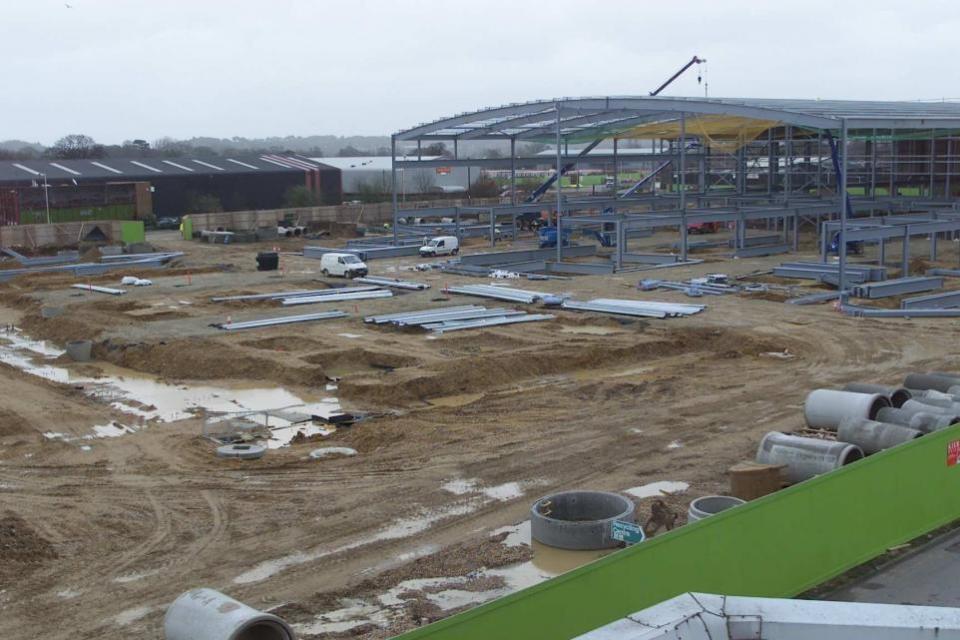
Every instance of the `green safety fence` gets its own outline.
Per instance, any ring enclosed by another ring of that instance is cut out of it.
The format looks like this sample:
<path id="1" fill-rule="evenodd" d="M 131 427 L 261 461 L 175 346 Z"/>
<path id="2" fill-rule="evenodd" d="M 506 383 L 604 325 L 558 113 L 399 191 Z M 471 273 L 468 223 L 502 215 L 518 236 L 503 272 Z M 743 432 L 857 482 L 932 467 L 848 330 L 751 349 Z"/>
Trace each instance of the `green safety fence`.
<path id="1" fill-rule="evenodd" d="M 530 640 L 571 638 L 687 591 L 763 597 L 790 597 L 812 588 L 898 545 L 960 518 L 960 467 L 955 465 L 960 451 L 960 425 L 929 435 L 720 514 L 683 527 L 611 555 L 559 577 L 401 636 L 402 640 L 485 640 L 510 637 Z"/>

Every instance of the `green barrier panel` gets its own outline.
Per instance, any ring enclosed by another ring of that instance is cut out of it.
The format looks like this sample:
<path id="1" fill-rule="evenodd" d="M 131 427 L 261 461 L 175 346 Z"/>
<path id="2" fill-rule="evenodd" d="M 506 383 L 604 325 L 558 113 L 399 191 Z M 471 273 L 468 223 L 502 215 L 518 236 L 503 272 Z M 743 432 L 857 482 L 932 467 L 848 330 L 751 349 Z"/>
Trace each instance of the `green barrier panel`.
<path id="1" fill-rule="evenodd" d="M 889 450 L 821 476 L 626 549 L 544 583 L 400 636 L 403 640 L 430 639 L 484 640 L 509 637 L 527 640 L 571 638 L 687 591 L 746 596 L 787 597 L 803 592 L 899 545 L 960 517 L 960 466 L 953 466 L 960 451 L 960 426 L 954 426 Z"/>
<path id="2" fill-rule="evenodd" d="M 183 239 L 187 240 L 191 240 L 193 236 L 193 228 L 192 219 L 188 216 L 184 216 L 181 220 L 181 231 Z"/>
<path id="3" fill-rule="evenodd" d="M 143 221 L 132 221 L 128 222 L 121 222 L 121 241 L 127 244 L 138 243 L 145 243 L 145 229 Z"/>

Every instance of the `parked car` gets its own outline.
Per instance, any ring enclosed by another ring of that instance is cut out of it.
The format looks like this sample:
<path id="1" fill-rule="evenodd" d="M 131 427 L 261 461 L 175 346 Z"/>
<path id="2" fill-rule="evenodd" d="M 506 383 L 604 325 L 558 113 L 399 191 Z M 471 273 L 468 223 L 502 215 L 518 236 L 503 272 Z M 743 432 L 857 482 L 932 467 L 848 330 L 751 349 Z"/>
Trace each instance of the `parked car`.
<path id="1" fill-rule="evenodd" d="M 324 253 L 321 258 L 321 271 L 324 276 L 336 276 L 350 278 L 366 276 L 368 273 L 367 265 L 355 255 L 350 253 Z"/>
<path id="2" fill-rule="evenodd" d="M 179 217 L 162 217 L 155 220 L 155 229 L 166 230 L 174 230 L 179 229 L 181 221 Z"/>

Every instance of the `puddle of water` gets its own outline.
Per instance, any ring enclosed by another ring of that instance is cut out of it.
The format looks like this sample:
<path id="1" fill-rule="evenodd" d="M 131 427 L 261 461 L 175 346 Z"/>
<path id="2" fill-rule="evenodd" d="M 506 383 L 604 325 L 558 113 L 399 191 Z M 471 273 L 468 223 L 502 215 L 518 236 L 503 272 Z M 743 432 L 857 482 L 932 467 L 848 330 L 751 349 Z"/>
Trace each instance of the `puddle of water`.
<path id="1" fill-rule="evenodd" d="M 506 533 L 508 534 L 501 543 L 507 547 L 530 546 L 531 542 L 531 525 L 528 519 L 516 525 L 510 525 L 496 529 L 490 533 L 491 537 Z"/>
<path id="2" fill-rule="evenodd" d="M 636 428 L 630 428 L 628 432 L 634 435 L 640 435 L 644 433 L 642 429 Z"/>
<path id="3" fill-rule="evenodd" d="M 391 620 L 390 612 L 374 604 L 370 604 L 362 600 L 344 600 L 345 607 L 321 615 L 315 621 L 308 624 L 299 624 L 293 625 L 296 632 L 302 635 L 310 635 L 342 633 L 363 625 L 372 624 L 383 627 L 388 626 Z"/>
<path id="4" fill-rule="evenodd" d="M 638 498 L 658 497 L 667 494 L 672 494 L 685 492 L 689 487 L 688 483 L 680 481 L 659 481 L 624 490 L 626 493 Z"/>
<path id="5" fill-rule="evenodd" d="M 126 610 L 114 617 L 115 624 L 119 626 L 126 626 L 141 619 L 151 612 L 152 607 L 148 606 L 141 606 Z"/>
<path id="6" fill-rule="evenodd" d="M 467 394 L 461 394 L 444 396 L 428 399 L 427 402 L 433 406 L 452 407 L 461 407 L 476 401 L 484 397 L 485 393 L 469 393 Z"/>
<path id="7" fill-rule="evenodd" d="M 82 595 L 83 592 L 78 590 L 72 589 L 64 589 L 56 593 L 57 596 L 63 599 L 72 599 Z"/>
<path id="8" fill-rule="evenodd" d="M 477 479 L 453 479 L 441 485 L 441 489 L 455 495 L 464 495 L 478 493 L 490 499 L 504 502 L 524 496 L 523 484 L 517 482 L 510 482 L 498 485 L 486 487 L 481 486 L 481 481 Z M 527 484 L 538 484 L 538 482 L 532 482 Z"/>
<path id="9" fill-rule="evenodd" d="M 523 496 L 524 492 L 520 484 L 516 482 L 511 482 L 499 485 L 482 489 L 483 494 L 492 499 L 503 502 L 509 501 Z"/>
<path id="10" fill-rule="evenodd" d="M 474 493 L 479 482 L 477 479 L 453 479 L 440 486 L 443 490 L 456 495 L 464 495 L 470 493 Z"/>
<path id="11" fill-rule="evenodd" d="M 583 326 L 565 326 L 560 329 L 562 333 L 580 334 L 604 336 L 618 333 L 618 330 L 612 328 L 590 325 Z"/>
<path id="12" fill-rule="evenodd" d="M 377 574 L 383 571 L 397 567 L 407 562 L 427 556 L 437 552 L 441 547 L 435 544 L 425 544 L 406 552 L 398 554 L 387 560 L 371 567 L 368 567 L 358 572 L 357 575 Z"/>
<path id="13" fill-rule="evenodd" d="M 358 334 L 348 333 L 339 333 L 338 336 L 344 337 L 350 339 L 358 339 L 362 337 L 362 336 Z"/>
<path id="14" fill-rule="evenodd" d="M 173 385 L 149 378 L 132 375 L 124 370 L 112 370 L 110 374 L 97 378 L 75 376 L 66 368 L 46 364 L 42 360 L 60 357 L 64 352 L 42 341 L 34 341 L 16 332 L 0 333 L 0 361 L 33 375 L 57 382 L 83 386 L 87 395 L 107 403 L 114 408 L 147 421 L 171 422 L 192 417 L 199 410 L 215 414 L 225 414 L 219 419 L 227 419 L 246 412 L 264 412 L 286 407 L 298 413 L 328 417 L 341 411 L 338 399 L 330 397 L 324 398 L 319 402 L 309 403 L 284 388 L 224 388 L 205 385 Z M 306 423 L 301 424 L 276 415 L 261 415 L 260 423 L 273 429 L 267 444 L 271 449 L 285 446 L 301 431 L 307 436 L 326 435 L 333 432 L 330 428 Z M 114 422 L 106 425 L 94 425 L 92 434 L 83 438 L 114 437 L 136 432 L 136 428 Z M 55 431 L 43 434 L 49 439 L 73 440 L 70 436 Z"/>
<path id="15" fill-rule="evenodd" d="M 349 456 L 353 456 L 357 455 L 357 451 L 354 449 L 346 447 L 325 447 L 316 449 L 310 452 L 309 457 L 315 459 L 338 455 Z"/>
<path id="16" fill-rule="evenodd" d="M 507 533 L 506 538 L 500 543 L 507 547 L 530 546 L 533 551 L 533 560 L 503 568 L 494 571 L 512 571 L 522 575 L 514 580 L 532 580 L 537 576 L 545 576 L 536 581 L 559 575 L 593 561 L 610 553 L 615 550 L 600 550 L 574 551 L 561 549 L 542 544 L 532 539 L 530 521 L 526 520 L 518 524 L 499 528 L 491 532 L 491 536 Z"/>

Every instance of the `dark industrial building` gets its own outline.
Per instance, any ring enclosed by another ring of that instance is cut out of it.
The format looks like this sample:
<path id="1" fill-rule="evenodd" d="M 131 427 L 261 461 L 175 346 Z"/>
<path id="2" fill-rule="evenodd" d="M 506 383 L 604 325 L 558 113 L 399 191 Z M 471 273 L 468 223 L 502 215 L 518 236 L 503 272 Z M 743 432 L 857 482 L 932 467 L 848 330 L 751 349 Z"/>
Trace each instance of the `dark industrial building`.
<path id="1" fill-rule="evenodd" d="M 227 211 L 279 208 L 283 206 L 285 193 L 292 187 L 303 186 L 310 190 L 319 204 L 340 204 L 342 198 L 340 170 L 311 159 L 288 155 L 262 155 L 242 158 L 116 158 L 73 160 L 44 159 L 0 162 L 0 224 L 20 224 L 47 222 L 47 209 L 52 222 L 89 219 L 126 219 L 179 216 L 205 207 Z"/>

